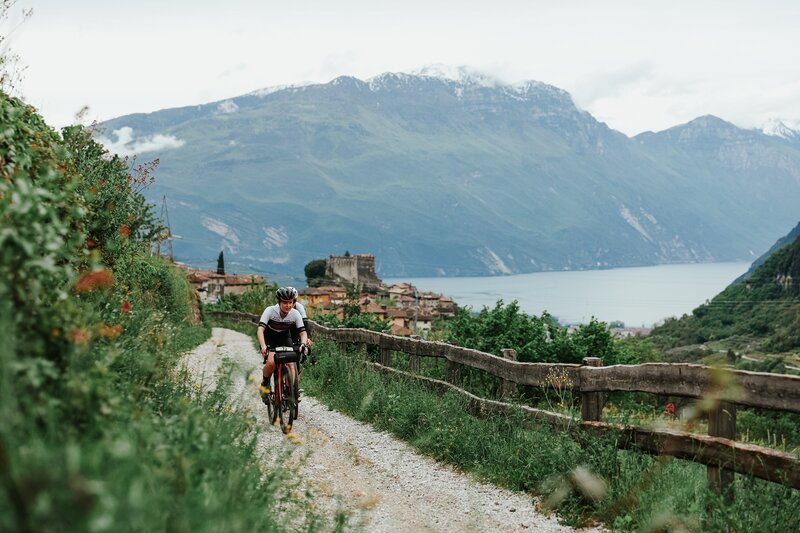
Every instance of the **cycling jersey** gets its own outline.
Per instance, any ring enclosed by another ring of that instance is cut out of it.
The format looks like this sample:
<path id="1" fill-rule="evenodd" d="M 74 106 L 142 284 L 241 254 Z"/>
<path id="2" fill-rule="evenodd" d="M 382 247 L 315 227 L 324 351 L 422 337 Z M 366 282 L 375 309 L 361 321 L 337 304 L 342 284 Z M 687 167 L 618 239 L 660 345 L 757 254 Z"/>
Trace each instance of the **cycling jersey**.
<path id="1" fill-rule="evenodd" d="M 298 332 L 305 331 L 305 326 L 300 312 L 295 309 L 291 309 L 284 318 L 280 316 L 280 306 L 276 304 L 265 309 L 259 320 L 259 326 L 264 326 L 265 339 L 268 349 L 278 346 L 292 346 L 292 331 Z"/>
<path id="2" fill-rule="evenodd" d="M 295 302 L 294 307 L 300 314 L 307 333 L 307 335 L 310 331 L 308 324 L 308 320 L 304 306 L 300 302 Z M 300 344 L 299 333 L 298 329 L 292 328 L 291 332 L 292 340 L 293 344 L 298 345 Z"/>

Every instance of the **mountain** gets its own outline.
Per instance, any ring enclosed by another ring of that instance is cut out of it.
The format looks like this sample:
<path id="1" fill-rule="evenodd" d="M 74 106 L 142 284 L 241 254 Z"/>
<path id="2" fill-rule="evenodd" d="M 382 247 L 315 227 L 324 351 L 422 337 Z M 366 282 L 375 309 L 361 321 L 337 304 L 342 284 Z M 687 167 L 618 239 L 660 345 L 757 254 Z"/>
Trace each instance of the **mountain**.
<path id="1" fill-rule="evenodd" d="M 715 341 L 726 340 L 732 345 L 770 352 L 786 352 L 800 350 L 800 224 L 786 236 L 779 240 L 774 249 L 767 257 L 758 259 L 749 273 L 741 282 L 732 284 L 710 301 L 678 319 L 673 319 L 654 329 L 651 338 L 664 349 Z"/>
<path id="2" fill-rule="evenodd" d="M 757 268 L 766 262 L 766 260 L 779 250 L 792 243 L 800 237 L 800 222 L 797 226 L 786 235 L 777 240 L 768 250 L 754 261 L 749 269 L 731 284 L 734 285 L 743 282 L 753 274 Z"/>
<path id="3" fill-rule="evenodd" d="M 576 107 L 568 92 L 535 80 L 511 86 L 458 69 L 455 76 L 426 71 L 413 74 L 387 73 L 365 81 L 343 76 L 326 83 L 266 89 L 220 102 L 122 117 L 103 123 L 103 142 L 121 151 L 146 151 L 138 158 L 161 157 L 156 182 L 146 193 L 157 203 L 166 194 L 172 230 L 183 238 L 174 242 L 175 257 L 195 265 L 211 265 L 222 248 L 231 270 L 300 274 L 307 261 L 345 252 L 375 254 L 379 276 L 478 275 L 687 262 L 750 259 L 767 248 L 783 228 L 796 221 L 800 195 L 800 150 L 776 137 L 741 129 L 714 117 L 704 117 L 669 130 L 629 138 Z"/>
<path id="4" fill-rule="evenodd" d="M 778 137 L 786 140 L 791 143 L 800 144 L 800 124 L 794 123 L 790 126 L 780 119 L 771 119 L 762 126 L 760 131 L 767 135 Z"/>

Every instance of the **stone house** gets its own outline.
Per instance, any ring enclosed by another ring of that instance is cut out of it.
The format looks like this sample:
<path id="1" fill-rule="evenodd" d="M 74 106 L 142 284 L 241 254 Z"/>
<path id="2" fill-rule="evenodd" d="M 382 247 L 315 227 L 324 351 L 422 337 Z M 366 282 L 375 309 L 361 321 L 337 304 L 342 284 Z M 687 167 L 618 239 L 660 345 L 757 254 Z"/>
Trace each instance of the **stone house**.
<path id="1" fill-rule="evenodd" d="M 241 294 L 251 289 L 266 285 L 266 281 L 262 276 L 250 274 L 244 275 L 226 274 L 224 277 L 224 294 L 227 295 Z"/>
<path id="2" fill-rule="evenodd" d="M 338 307 L 341 311 L 341 307 L 347 292 L 345 288 L 340 286 L 324 286 L 313 288 L 304 288 L 298 292 L 299 300 L 306 308 L 307 313 L 310 317 L 316 312 L 329 313 L 333 307 Z"/>
<path id="3" fill-rule="evenodd" d="M 195 289 L 202 303 L 215 303 L 224 296 L 225 284 L 225 276 L 211 271 L 207 271 L 188 269 L 187 276 L 190 283 Z"/>

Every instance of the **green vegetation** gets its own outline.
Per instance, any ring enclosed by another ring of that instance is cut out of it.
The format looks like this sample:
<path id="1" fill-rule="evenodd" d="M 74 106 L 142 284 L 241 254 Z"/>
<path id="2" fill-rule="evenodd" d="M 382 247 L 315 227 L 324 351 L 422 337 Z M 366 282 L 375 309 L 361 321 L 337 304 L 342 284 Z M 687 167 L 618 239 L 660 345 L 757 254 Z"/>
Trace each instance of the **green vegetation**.
<path id="1" fill-rule="evenodd" d="M 318 287 L 326 283 L 327 259 L 315 259 L 306 264 L 304 268 L 304 272 L 308 286 L 311 287 Z"/>
<path id="2" fill-rule="evenodd" d="M 749 350 L 776 353 L 800 351 L 800 257 L 800 236 L 792 242 L 772 254 L 747 278 L 727 288 L 709 302 L 697 308 L 689 315 L 669 320 L 652 332 L 651 338 L 660 348 L 667 350 L 682 346 L 723 341 L 722 347 L 738 349 L 743 346 L 750 345 Z"/>
<path id="3" fill-rule="evenodd" d="M 217 268 L 216 273 L 224 276 L 225 272 L 224 259 L 224 255 L 223 251 L 220 251 L 217 262 Z"/>
<path id="4" fill-rule="evenodd" d="M 266 307 L 276 304 L 277 300 L 275 295 L 278 285 L 274 283 L 270 283 L 262 285 L 254 285 L 248 290 L 240 294 L 224 295 L 218 302 L 204 306 L 204 311 L 211 311 L 238 312 L 255 314 L 260 315 Z"/>
<path id="5" fill-rule="evenodd" d="M 459 308 L 455 318 L 441 323 L 442 332 L 435 336 L 444 341 L 500 356 L 502 349 L 514 349 L 517 353 L 517 360 L 522 362 L 581 363 L 584 357 L 601 357 L 604 365 L 621 364 L 633 364 L 660 360 L 660 353 L 645 339 L 614 340 L 605 323 L 592 318 L 589 324 L 581 325 L 573 332 L 560 325 L 547 312 L 541 316 L 529 315 L 521 311 L 516 301 L 506 304 L 500 299 L 493 308 L 485 307 L 477 314 L 473 314 L 467 309 Z M 498 390 L 500 379 L 481 371 L 464 368 L 461 373 L 466 388 L 480 395 L 493 394 Z M 533 390 L 527 390 L 524 394 L 531 397 L 534 402 L 547 400 Z M 427 365 L 438 367 L 438 377 L 445 375 L 443 363 L 432 361 Z"/>
<path id="6" fill-rule="evenodd" d="M 0 329 L 3 333 L 0 369 L 0 531 L 248 531 L 254 528 L 285 529 L 285 518 L 276 511 L 283 473 L 266 472 L 258 466 L 252 420 L 228 406 L 224 379 L 214 394 L 203 395 L 175 368 L 180 354 L 208 339 L 210 329 L 198 324 L 199 313 L 185 274 L 150 253 L 150 238 L 161 229 L 140 191 L 150 183 L 157 161 L 136 165 L 108 154 L 78 125 L 55 133 L 29 105 L 0 92 Z M 320 525 L 311 514 L 303 522 L 311 530 Z"/>
<path id="7" fill-rule="evenodd" d="M 707 489 L 705 467 L 690 462 L 617 450 L 612 440 L 594 438 L 578 432 L 571 436 L 534 423 L 520 416 L 477 419 L 467 414 L 468 403 L 455 393 L 440 395 L 428 391 L 417 382 L 379 374 L 363 364 L 367 357 L 364 351 L 340 352 L 333 343 L 320 340 L 314 346 L 320 361 L 306 370 L 303 376 L 306 391 L 338 410 L 392 433 L 409 442 L 423 452 L 499 485 L 544 496 L 545 502 L 555 507 L 566 524 L 581 525 L 599 520 L 615 530 L 790 531 L 800 527 L 800 518 L 795 508 L 800 502 L 800 491 L 738 475 L 735 482 L 736 502 L 727 507 Z"/>

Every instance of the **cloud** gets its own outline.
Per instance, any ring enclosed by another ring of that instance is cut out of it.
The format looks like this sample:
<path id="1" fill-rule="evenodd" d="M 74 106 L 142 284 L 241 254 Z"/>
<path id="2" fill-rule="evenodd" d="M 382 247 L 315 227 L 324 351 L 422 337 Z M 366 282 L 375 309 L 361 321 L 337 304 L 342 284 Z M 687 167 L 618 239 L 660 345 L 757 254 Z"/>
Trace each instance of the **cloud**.
<path id="1" fill-rule="evenodd" d="M 237 104 L 232 100 L 226 100 L 217 105 L 217 111 L 224 113 L 232 113 L 236 112 L 239 108 Z"/>
<path id="2" fill-rule="evenodd" d="M 97 141 L 105 146 L 108 150 L 121 156 L 127 156 L 145 153 L 179 148 L 185 145 L 185 141 L 179 139 L 171 135 L 158 134 L 136 138 L 131 127 L 126 126 L 111 132 L 116 137 L 116 141 L 112 141 L 104 136 L 97 137 Z"/>

